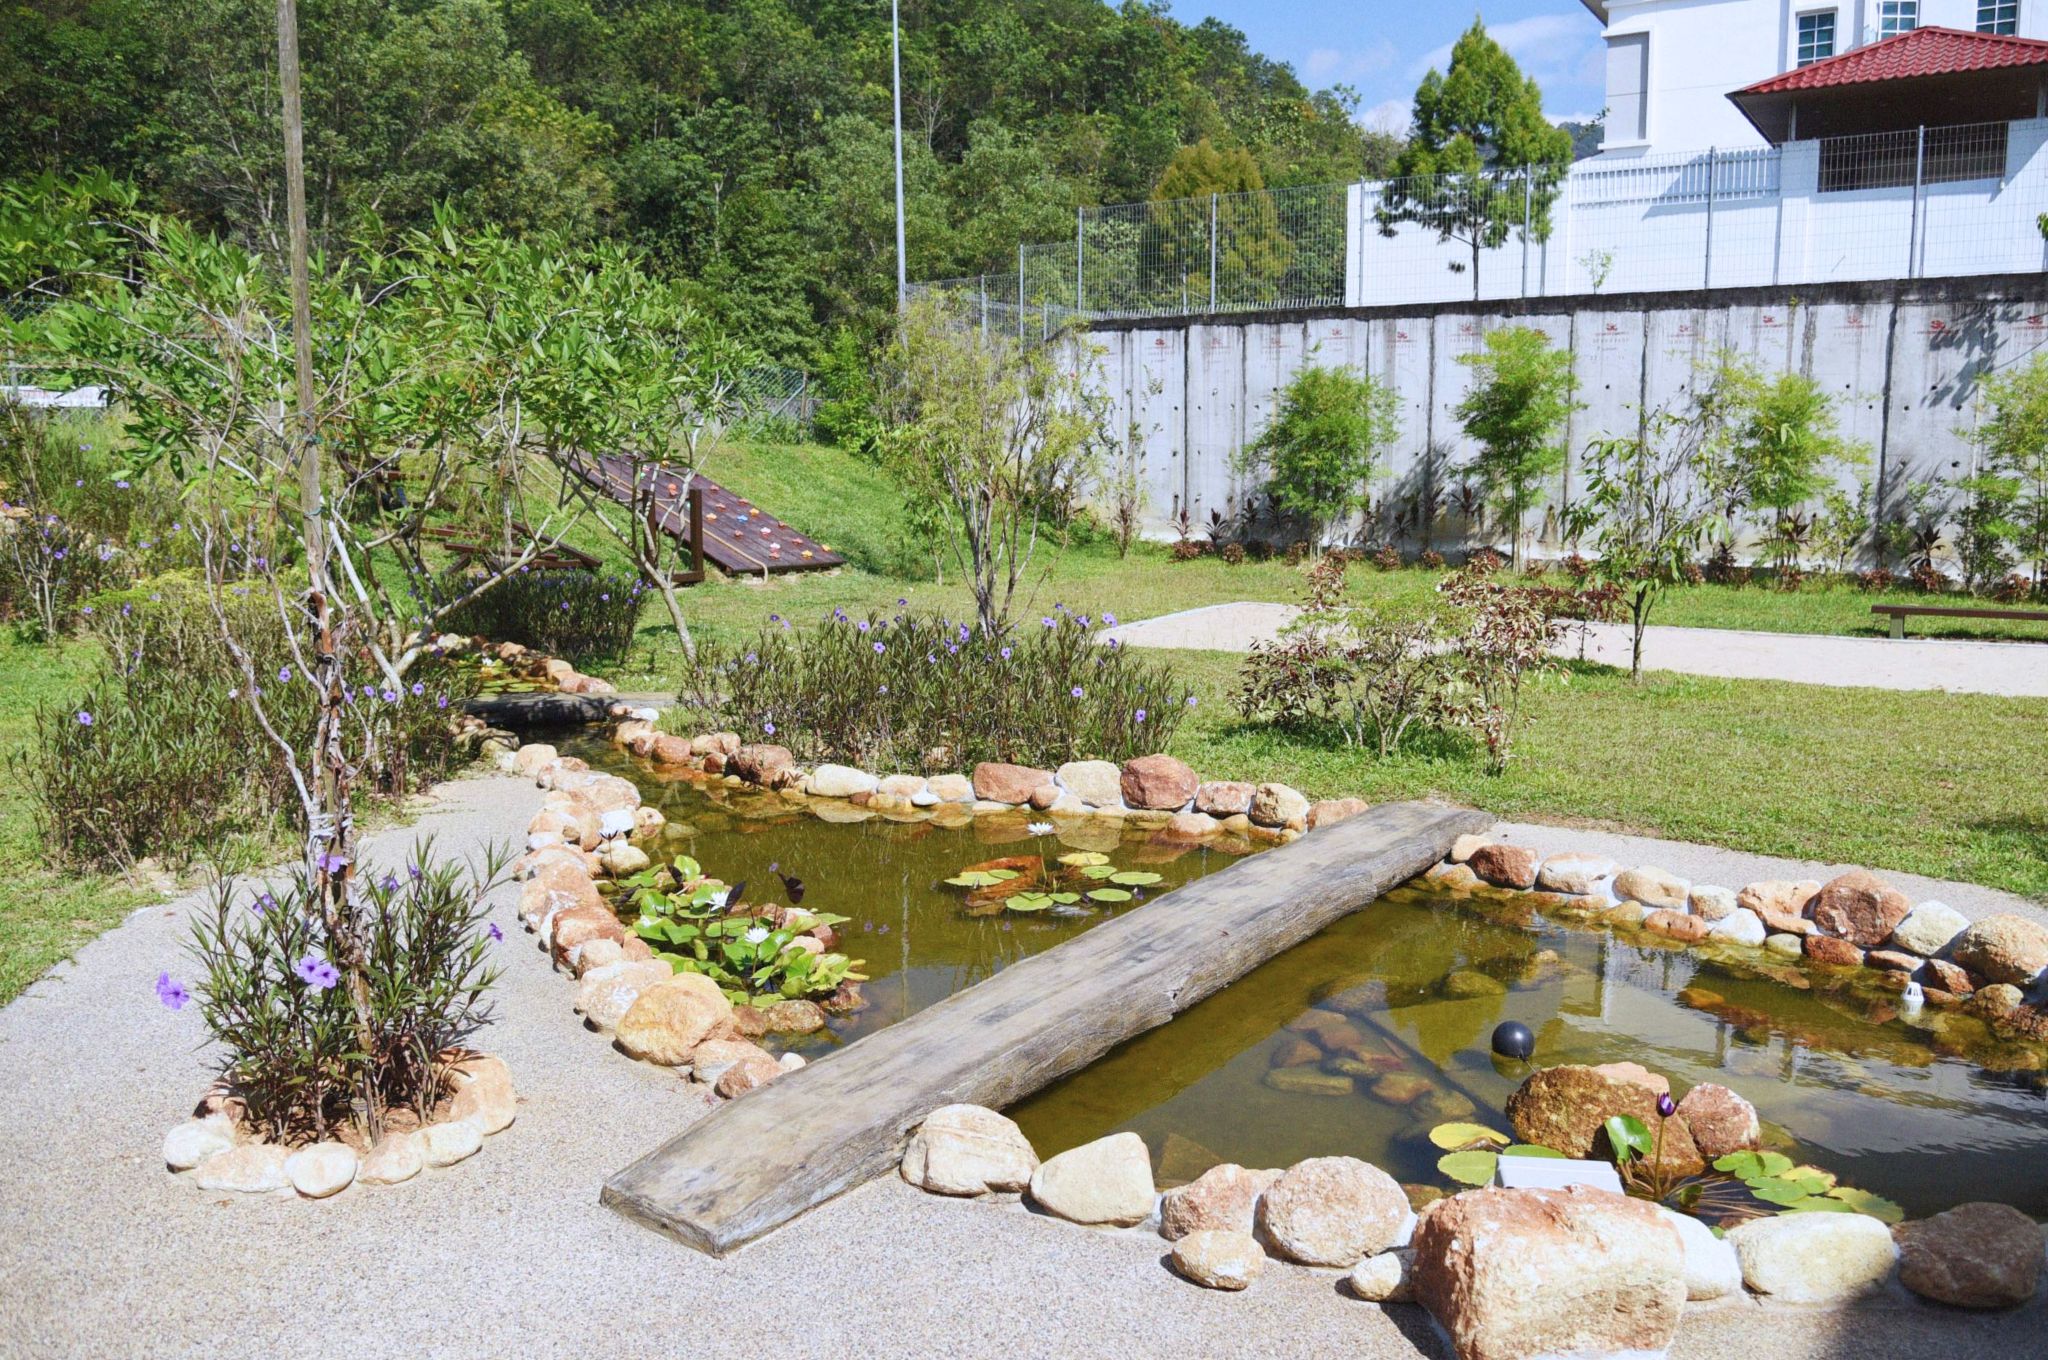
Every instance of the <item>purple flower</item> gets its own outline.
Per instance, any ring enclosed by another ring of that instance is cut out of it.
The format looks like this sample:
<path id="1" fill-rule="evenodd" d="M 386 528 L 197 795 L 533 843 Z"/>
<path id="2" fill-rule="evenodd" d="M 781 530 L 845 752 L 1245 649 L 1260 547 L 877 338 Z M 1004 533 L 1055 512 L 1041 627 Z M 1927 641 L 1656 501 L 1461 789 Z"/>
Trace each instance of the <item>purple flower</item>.
<path id="1" fill-rule="evenodd" d="M 316 868 L 322 873 L 331 875 L 341 873 L 349 864 L 349 858 L 338 851 L 324 850 L 316 857 Z"/>
<path id="2" fill-rule="evenodd" d="M 264 914 L 277 905 L 274 898 L 268 891 L 258 895 L 253 901 L 251 905 L 253 911 L 258 914 Z"/>
<path id="3" fill-rule="evenodd" d="M 423 877 L 423 872 L 421 866 L 415 863 L 408 866 L 408 876 L 415 881 L 420 881 Z"/>
<path id="4" fill-rule="evenodd" d="M 398 692 L 388 687 L 381 691 L 380 697 L 387 703 L 392 703 L 397 701 L 399 697 Z"/>
<path id="5" fill-rule="evenodd" d="M 1102 616 L 1103 623 L 1107 627 L 1115 627 L 1117 623 L 1116 617 L 1111 613 L 1105 611 Z"/>
<path id="6" fill-rule="evenodd" d="M 764 721 L 763 728 L 764 733 L 771 736 L 775 734 L 776 730 L 775 724 L 771 721 Z"/>
<path id="7" fill-rule="evenodd" d="M 869 631 L 871 624 L 866 620 L 860 620 L 856 626 L 858 631 L 864 633 Z"/>
<path id="8" fill-rule="evenodd" d="M 155 984 L 155 992 L 161 1004 L 175 1011 L 181 1009 L 190 999 L 189 993 L 183 985 L 171 979 L 167 972 L 161 972 Z"/>
<path id="9" fill-rule="evenodd" d="M 77 720 L 80 725 L 86 727 L 92 726 L 94 722 L 94 718 L 91 712 L 82 710 L 77 713 Z"/>
<path id="10" fill-rule="evenodd" d="M 410 693 L 415 697 L 423 696 L 424 692 L 424 686 L 423 682 L 414 682 L 410 688 Z"/>
<path id="11" fill-rule="evenodd" d="M 291 679 L 292 674 L 290 666 L 280 667 L 278 674 L 279 683 L 288 683 Z"/>
<path id="12" fill-rule="evenodd" d="M 1010 659 L 1013 650 L 1008 646 L 1004 646 L 1000 651 L 1000 657 L 1005 660 Z"/>
<path id="13" fill-rule="evenodd" d="M 388 893 L 397 891 L 398 885 L 398 881 L 395 875 L 387 873 L 387 875 L 380 886 L 384 892 Z"/>
<path id="14" fill-rule="evenodd" d="M 441 695 L 437 697 L 436 705 L 438 709 L 446 709 L 448 702 L 447 696 Z"/>
<path id="15" fill-rule="evenodd" d="M 770 622 L 780 624 L 782 621 L 780 614 L 771 613 L 768 617 Z"/>
<path id="16" fill-rule="evenodd" d="M 884 643 L 878 641 L 873 644 L 874 652 L 879 655 L 886 652 L 886 647 Z"/>
<path id="17" fill-rule="evenodd" d="M 1078 700 L 1084 697 L 1084 691 L 1083 687 L 1076 685 L 1070 691 L 1071 697 Z"/>
<path id="18" fill-rule="evenodd" d="M 900 608 L 908 605 L 907 597 L 899 597 L 896 603 Z"/>
<path id="19" fill-rule="evenodd" d="M 1657 1111 L 1661 1118 L 1668 1119 L 1676 1113 L 1677 1106 L 1668 1091 L 1659 1095 L 1656 1104 Z"/>
<path id="20" fill-rule="evenodd" d="M 310 953 L 294 964 L 294 972 L 302 981 L 319 990 L 330 990 L 339 981 L 339 973 L 330 962 Z"/>
<path id="21" fill-rule="evenodd" d="M 936 664 L 936 657 L 935 653 L 927 653 L 927 660 L 928 664 Z"/>
<path id="22" fill-rule="evenodd" d="M 493 922 L 489 924 L 486 934 L 493 942 L 501 942 L 503 938 L 503 932 L 497 923 Z"/>
<path id="23" fill-rule="evenodd" d="M 878 687 L 878 693 L 881 695 L 887 695 L 889 692 L 888 685 L 884 684 Z"/>
<path id="24" fill-rule="evenodd" d="M 1135 713 L 1135 722 L 1142 725 L 1146 720 L 1148 711 L 1143 708 L 1138 708 Z"/>
<path id="25" fill-rule="evenodd" d="M 1044 628 L 1051 629 L 1056 626 L 1055 620 L 1049 616 L 1042 616 L 1042 623 Z"/>
<path id="26" fill-rule="evenodd" d="M 1187 707 L 1191 709 L 1197 707 L 1197 697 L 1191 694 L 1186 697 L 1185 703 Z"/>

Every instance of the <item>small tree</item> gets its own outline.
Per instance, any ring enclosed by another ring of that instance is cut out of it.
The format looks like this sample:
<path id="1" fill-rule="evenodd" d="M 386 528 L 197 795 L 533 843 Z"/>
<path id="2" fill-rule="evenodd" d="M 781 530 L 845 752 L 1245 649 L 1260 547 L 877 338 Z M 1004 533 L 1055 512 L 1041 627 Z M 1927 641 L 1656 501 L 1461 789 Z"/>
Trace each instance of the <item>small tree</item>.
<path id="1" fill-rule="evenodd" d="M 1956 528 L 1953 545 L 1963 572 L 1965 589 L 1979 594 L 2003 579 L 2012 563 L 2012 544 L 2021 534 L 2021 527 L 2013 517 L 2022 495 L 2019 478 L 1987 470 L 1957 480 L 1954 484 L 1960 498 L 1951 512 Z"/>
<path id="2" fill-rule="evenodd" d="M 974 594 L 979 625 L 988 636 L 1001 632 L 1044 530 L 1057 526 L 1082 489 L 1094 479 L 1105 443 L 1103 402 L 1085 382 L 1086 357 L 1063 345 L 1021 346 L 1010 337 L 964 325 L 940 301 L 920 300 L 907 308 L 886 359 L 891 368 L 881 384 L 888 413 L 882 453 L 918 502 L 934 508 L 945 526 L 948 551 Z"/>
<path id="3" fill-rule="evenodd" d="M 1281 510 L 1309 520 L 1317 544 L 1323 541 L 1333 520 L 1369 504 L 1368 486 L 1398 430 L 1395 392 L 1371 377 L 1335 367 L 1308 366 L 1297 373 L 1286 389 L 1272 421 L 1254 442 L 1242 449 L 1234 462 L 1240 473 L 1268 470 L 1270 495 Z"/>
<path id="4" fill-rule="evenodd" d="M 1987 413 L 1975 436 L 1984 456 L 1985 466 L 2013 479 L 2017 489 L 2010 510 L 2013 532 L 2011 541 L 2030 565 L 2037 590 L 2048 586 L 2048 360 L 2038 358 L 2022 367 L 1983 379 L 1980 391 Z"/>
<path id="5" fill-rule="evenodd" d="M 1832 397 L 1814 379 L 1793 371 L 1767 381 L 1750 369 L 1736 369 L 1734 380 L 1741 411 L 1731 451 L 1743 501 L 1770 517 L 1768 528 L 1781 574 L 1795 569 L 1812 520 L 1798 514 L 1829 487 L 1831 464 L 1862 464 L 1869 458 L 1865 447 L 1841 436 L 1836 426 Z"/>
<path id="6" fill-rule="evenodd" d="M 1441 242 L 1458 241 L 1469 247 L 1474 299 L 1479 298 L 1481 251 L 1503 245 L 1518 228 L 1536 241 L 1549 238 L 1550 212 L 1572 158 L 1572 135 L 1543 117 L 1541 91 L 1477 20 L 1454 44 L 1447 72 L 1429 71 L 1414 94 L 1413 136 L 1397 160 L 1377 214 L 1381 232 L 1391 236 L 1400 222 L 1414 222 L 1436 231 Z M 1466 263 L 1452 262 L 1450 269 L 1462 273 Z"/>
<path id="7" fill-rule="evenodd" d="M 1586 492 L 1565 514 L 1572 536 L 1592 534 L 1598 556 L 1592 574 L 1618 589 L 1629 606 L 1632 629 L 1631 679 L 1641 680 L 1643 639 L 1653 607 L 1667 587 L 1684 580 L 1701 544 L 1717 526 L 1715 424 L 1701 417 L 1696 402 L 1677 412 L 1662 407 L 1646 416 L 1644 434 L 1595 441 L 1587 448 Z"/>
<path id="8" fill-rule="evenodd" d="M 1573 398 L 1577 383 L 1568 352 L 1553 347 L 1542 331 L 1514 325 L 1487 332 L 1481 352 L 1460 356 L 1458 361 L 1474 370 L 1474 385 L 1456 408 L 1468 435 L 1481 445 L 1469 471 L 1478 478 L 1499 518 L 1511 525 L 1511 562 L 1519 568 L 1525 512 L 1542 501 L 1542 484 L 1561 470 L 1568 452 L 1563 441 L 1565 422 L 1578 405 Z"/>

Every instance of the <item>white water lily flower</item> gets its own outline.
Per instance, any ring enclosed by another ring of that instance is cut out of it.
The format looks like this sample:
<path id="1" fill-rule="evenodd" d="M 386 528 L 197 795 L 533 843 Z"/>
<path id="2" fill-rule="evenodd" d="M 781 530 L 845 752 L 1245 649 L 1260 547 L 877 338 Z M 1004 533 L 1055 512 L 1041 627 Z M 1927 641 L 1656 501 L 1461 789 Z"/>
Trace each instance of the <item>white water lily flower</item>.
<path id="1" fill-rule="evenodd" d="M 1050 822 L 1034 822 L 1027 825 L 1027 833 L 1033 836 L 1044 836 L 1052 834 L 1054 827 Z"/>
<path id="2" fill-rule="evenodd" d="M 745 932 L 744 938 L 748 943 L 757 945 L 765 941 L 771 933 L 764 927 L 754 927 Z"/>
<path id="3" fill-rule="evenodd" d="M 629 835 L 635 830 L 637 824 L 634 811 L 627 809 L 613 809 L 605 812 L 601 818 L 600 835 L 607 838 Z"/>

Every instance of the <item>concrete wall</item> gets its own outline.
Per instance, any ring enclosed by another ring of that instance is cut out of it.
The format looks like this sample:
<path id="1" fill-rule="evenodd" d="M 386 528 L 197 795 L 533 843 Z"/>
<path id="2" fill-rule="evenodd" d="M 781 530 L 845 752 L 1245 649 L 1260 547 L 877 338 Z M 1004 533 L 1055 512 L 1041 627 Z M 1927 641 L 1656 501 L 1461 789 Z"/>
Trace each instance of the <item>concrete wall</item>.
<path id="1" fill-rule="evenodd" d="M 1970 279 L 1804 286 L 1797 290 L 1731 289 L 1398 308 L 1393 307 L 1097 324 L 1089 338 L 1101 349 L 1094 369 L 1116 406 L 1116 430 L 1133 429 L 1140 447 L 1148 533 L 1165 538 L 1183 505 L 1197 521 L 1260 499 L 1257 486 L 1234 469 L 1236 454 L 1262 431 L 1286 382 L 1305 364 L 1340 365 L 1372 374 L 1395 388 L 1403 426 L 1388 470 L 1372 489 L 1382 532 L 1390 531 L 1401 503 L 1425 483 L 1449 491 L 1472 452 L 1454 411 L 1471 378 L 1457 356 L 1475 351 L 1488 329 L 1509 323 L 1536 326 L 1572 352 L 1585 408 L 1571 417 L 1571 464 L 1547 493 L 1551 507 L 1569 501 L 1581 452 L 1592 438 L 1635 430 L 1642 409 L 1680 399 L 1697 366 L 1728 346 L 1770 371 L 1796 370 L 1818 379 L 1834 396 L 1841 429 L 1869 446 L 1881 501 L 1893 506 L 1913 481 L 1971 471 L 1978 377 L 2048 352 L 2048 276 L 2033 274 Z M 1440 548 L 1460 542 L 1461 528 L 1449 496 L 1434 537 Z M 1538 550 L 1558 547 L 1552 518 L 1530 522 Z M 1285 529 L 1268 525 L 1264 536 L 1284 539 Z"/>

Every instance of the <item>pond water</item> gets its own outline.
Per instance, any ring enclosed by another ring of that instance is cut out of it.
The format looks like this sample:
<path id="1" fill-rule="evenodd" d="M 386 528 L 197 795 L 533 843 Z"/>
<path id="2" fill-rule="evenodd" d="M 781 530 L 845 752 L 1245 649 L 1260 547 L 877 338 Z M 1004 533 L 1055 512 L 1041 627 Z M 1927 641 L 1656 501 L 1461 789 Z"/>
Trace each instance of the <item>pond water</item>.
<path id="1" fill-rule="evenodd" d="M 1932 1009 L 1901 1015 L 1898 997 L 1842 975 L 1746 954 L 1705 957 L 1655 940 L 1546 920 L 1525 906 L 1444 897 L 1413 887 L 1398 890 L 1010 1111 L 1043 1157 L 1116 1131 L 1137 1131 L 1151 1148 L 1162 1185 L 1187 1180 L 1219 1161 L 1277 1168 L 1314 1155 L 1357 1155 L 1404 1181 L 1443 1185 L 1428 1129 L 1453 1118 L 1505 1127 L 1499 1112 L 1528 1069 L 1491 1056 L 1488 1036 L 1501 1020 L 1520 1019 L 1536 1034 L 1539 1063 L 1636 1061 L 1669 1076 L 1680 1091 L 1705 1080 L 1728 1085 L 1756 1104 L 1770 1145 L 1922 1216 L 1972 1199 L 1998 1200 L 2048 1219 L 2048 1052 L 1996 1040 L 1975 1016 Z M 1021 818 L 981 819 L 960 828 L 873 818 L 842 825 L 821 820 L 768 793 L 672 778 L 593 741 L 567 740 L 562 748 L 634 780 L 671 821 L 663 853 L 688 852 L 721 879 L 772 886 L 779 870 L 806 881 L 805 907 L 848 916 L 839 950 L 865 960 L 867 1009 L 833 1018 L 827 1031 L 776 1045 L 814 1056 L 887 1025 L 1155 895 L 1233 862 L 1218 849 L 1165 847 L 1098 823 L 1033 838 Z M 971 863 L 1024 852 L 1054 857 L 1074 849 L 1106 853 L 1116 866 L 1160 874 L 1129 903 L 1055 912 L 971 914 L 964 891 L 942 882 Z"/>

